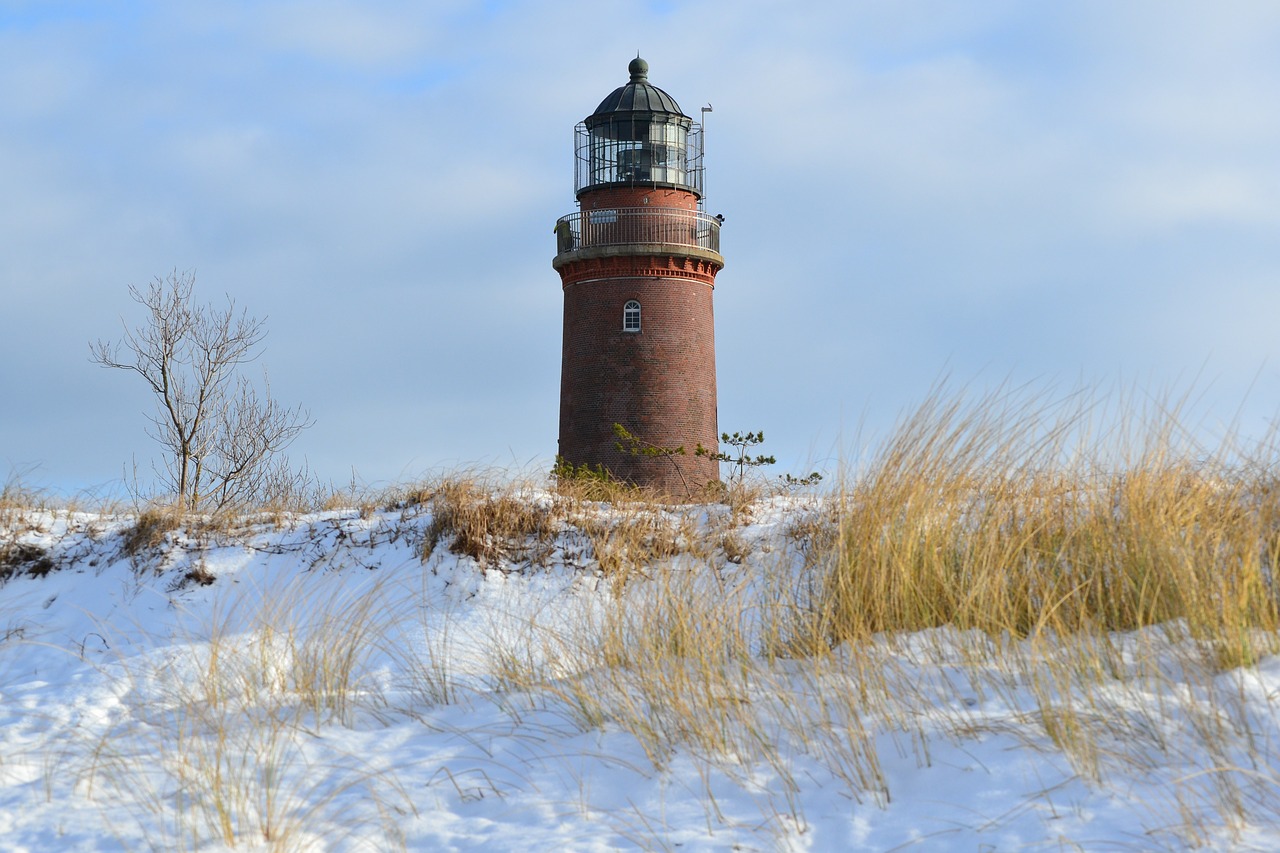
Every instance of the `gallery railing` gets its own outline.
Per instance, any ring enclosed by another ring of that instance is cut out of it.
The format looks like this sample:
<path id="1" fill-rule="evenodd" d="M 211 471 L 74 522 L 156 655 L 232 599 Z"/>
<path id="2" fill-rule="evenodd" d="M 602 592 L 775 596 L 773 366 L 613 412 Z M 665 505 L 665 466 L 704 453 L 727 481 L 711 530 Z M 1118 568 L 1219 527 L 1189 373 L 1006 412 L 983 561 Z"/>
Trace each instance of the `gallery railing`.
<path id="1" fill-rule="evenodd" d="M 555 229 L 558 255 L 600 247 L 634 244 L 698 248 L 720 253 L 720 219 L 700 211 L 665 208 L 632 207 L 599 209 L 572 213 L 557 220 Z"/>

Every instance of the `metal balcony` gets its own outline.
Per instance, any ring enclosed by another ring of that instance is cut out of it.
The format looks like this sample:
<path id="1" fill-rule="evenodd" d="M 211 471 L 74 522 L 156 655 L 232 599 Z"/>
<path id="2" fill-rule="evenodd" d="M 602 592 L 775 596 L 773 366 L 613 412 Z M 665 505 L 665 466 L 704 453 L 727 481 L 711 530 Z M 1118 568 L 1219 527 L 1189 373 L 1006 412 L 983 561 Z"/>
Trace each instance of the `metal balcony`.
<path id="1" fill-rule="evenodd" d="M 558 219 L 555 230 L 557 242 L 557 263 L 590 254 L 613 254 L 629 248 L 639 253 L 674 251 L 697 255 L 709 252 L 719 259 L 721 220 L 701 211 L 654 207 L 630 207 L 599 209 L 572 213 Z"/>

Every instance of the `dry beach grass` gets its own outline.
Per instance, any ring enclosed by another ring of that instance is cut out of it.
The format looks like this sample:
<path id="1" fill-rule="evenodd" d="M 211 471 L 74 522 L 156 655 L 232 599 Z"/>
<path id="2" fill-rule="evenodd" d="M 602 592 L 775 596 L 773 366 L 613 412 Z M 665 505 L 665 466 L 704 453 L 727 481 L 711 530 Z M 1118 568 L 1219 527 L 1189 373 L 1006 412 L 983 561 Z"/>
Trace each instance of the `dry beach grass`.
<path id="1" fill-rule="evenodd" d="M 1232 434 L 1206 449 L 1183 430 L 1175 403 L 1103 419 L 1097 404 L 1075 395 L 1058 402 L 1006 389 L 973 399 L 936 394 L 826 493 L 779 496 L 765 483 L 738 485 L 721 505 L 672 505 L 618 485 L 527 482 L 470 472 L 372 494 L 327 498 L 327 515 L 301 505 L 233 519 L 177 519 L 153 509 L 96 529 L 140 574 L 170 572 L 179 586 L 192 569 L 172 552 L 236 541 L 329 571 L 381 570 L 386 548 L 430 574 L 451 560 L 493 579 L 568 571 L 573 592 L 545 607 L 489 611 L 482 626 L 432 602 L 432 587 L 379 580 L 331 593 L 308 573 L 263 588 L 210 580 L 214 607 L 188 623 L 167 654 L 97 656 L 119 699 L 101 723 L 57 747 L 67 760 L 45 758 L 45 788 L 132 807 L 102 809 L 121 839 L 159 849 L 202 849 L 206 843 L 291 850 L 332 843 L 409 847 L 401 827 L 422 809 L 405 779 L 425 771 L 415 763 L 361 758 L 321 746 L 325 727 L 440 725 L 438 709 L 463 706 L 528 746 L 546 735 L 538 727 L 630 737 L 644 756 L 639 775 L 691 771 L 710 832 L 733 822 L 717 798 L 730 779 L 758 803 L 758 830 L 775 839 L 803 836 L 809 825 L 802 792 L 820 782 L 853 802 L 884 808 L 897 796 L 887 765 L 904 759 L 929 765 L 938 751 L 992 737 L 1062 756 L 1076 775 L 1099 787 L 1140 776 L 1158 779 L 1165 800 L 1133 804 L 1150 812 L 1138 848 L 1213 845 L 1280 823 L 1277 699 L 1250 674 L 1278 650 L 1280 617 L 1274 573 L 1280 550 L 1279 456 L 1270 437 L 1246 447 Z M 31 574 L 30 526 L 64 511 L 14 485 L 1 501 L 0 576 Z M 527 771 L 496 758 L 472 767 L 468 783 L 454 764 L 437 769 L 460 797 L 511 796 Z M 634 803 L 600 819 L 638 846 L 657 850 L 673 844 L 659 817 Z M 21 614 L 8 612 L 1 656 L 21 646 Z M 766 529 L 758 521 L 782 505 L 785 523 Z"/>

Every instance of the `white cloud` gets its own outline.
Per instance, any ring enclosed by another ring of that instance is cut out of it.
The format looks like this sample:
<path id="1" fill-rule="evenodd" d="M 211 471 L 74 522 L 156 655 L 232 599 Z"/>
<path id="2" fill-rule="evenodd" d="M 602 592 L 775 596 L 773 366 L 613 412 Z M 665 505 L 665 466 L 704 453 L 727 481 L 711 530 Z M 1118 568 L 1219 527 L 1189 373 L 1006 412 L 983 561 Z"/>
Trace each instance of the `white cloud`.
<path id="1" fill-rule="evenodd" d="M 1114 212 L 1112 224 L 1139 228 L 1172 229 L 1195 224 L 1221 224 L 1260 228 L 1273 228 L 1280 224 L 1280 185 L 1274 174 L 1210 166 L 1190 167 L 1179 164 L 1152 164 L 1134 167 L 1117 182 L 1110 205 Z"/>
<path id="2" fill-rule="evenodd" d="M 559 294 L 549 222 L 573 207 L 572 127 L 618 84 L 637 49 L 650 61 L 652 78 L 694 115 L 709 100 L 709 206 L 725 213 L 727 266 L 716 293 L 723 412 L 737 412 L 735 429 L 786 421 L 770 452 L 806 454 L 814 434 L 832 435 L 840 412 L 859 414 L 874 391 L 877 411 L 891 415 L 942 370 L 1008 372 L 1198 365 L 1231 341 L 1228 373 L 1271 352 L 1257 319 L 1229 333 L 1231 310 L 1211 311 L 1213 282 L 1226 270 L 1232 310 L 1270 317 L 1263 287 L 1280 276 L 1273 233 L 1280 203 L 1279 8 L 1269 3 L 1087 3 L 813 2 L 694 0 L 665 10 L 622 0 L 494 3 L 450 2 L 142 4 L 136 17 L 53 17 L 0 35 L 0 286 L 29 319 L 0 342 L 0 364 L 31 364 L 22 387 L 65 387 L 68 375 L 103 383 L 82 361 L 84 339 L 114 332 L 114 315 L 128 311 L 126 287 L 172 268 L 196 268 L 206 296 L 228 291 L 272 323 L 268 362 L 277 391 L 338 424 L 422 421 L 438 399 L 442 414 L 428 429 L 396 429 L 379 458 L 482 459 L 509 444 L 518 458 L 554 450 Z M 5 436 L 17 459 L 53 459 L 67 478 L 115 471 L 128 450 L 147 451 L 140 429 L 47 444 L 51 423 L 75 424 L 78 404 L 52 393 Z M 372 457 L 358 434 L 317 425 L 315 458 Z M 32 364 L 24 354 L 46 346 L 53 355 Z M 502 410 L 537 413 L 514 425 Z M 0 387 L 17 380 L 0 365 Z"/>

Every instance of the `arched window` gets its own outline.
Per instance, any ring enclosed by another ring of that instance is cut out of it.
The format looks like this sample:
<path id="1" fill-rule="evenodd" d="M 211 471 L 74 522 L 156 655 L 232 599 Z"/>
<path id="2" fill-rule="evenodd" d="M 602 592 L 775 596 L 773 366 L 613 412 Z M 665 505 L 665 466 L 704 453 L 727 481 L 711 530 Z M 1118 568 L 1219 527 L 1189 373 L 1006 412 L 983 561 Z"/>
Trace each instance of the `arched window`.
<path id="1" fill-rule="evenodd" d="M 623 332 L 641 332 L 641 306 L 639 302 L 635 300 L 631 300 L 624 305 L 623 316 Z"/>

